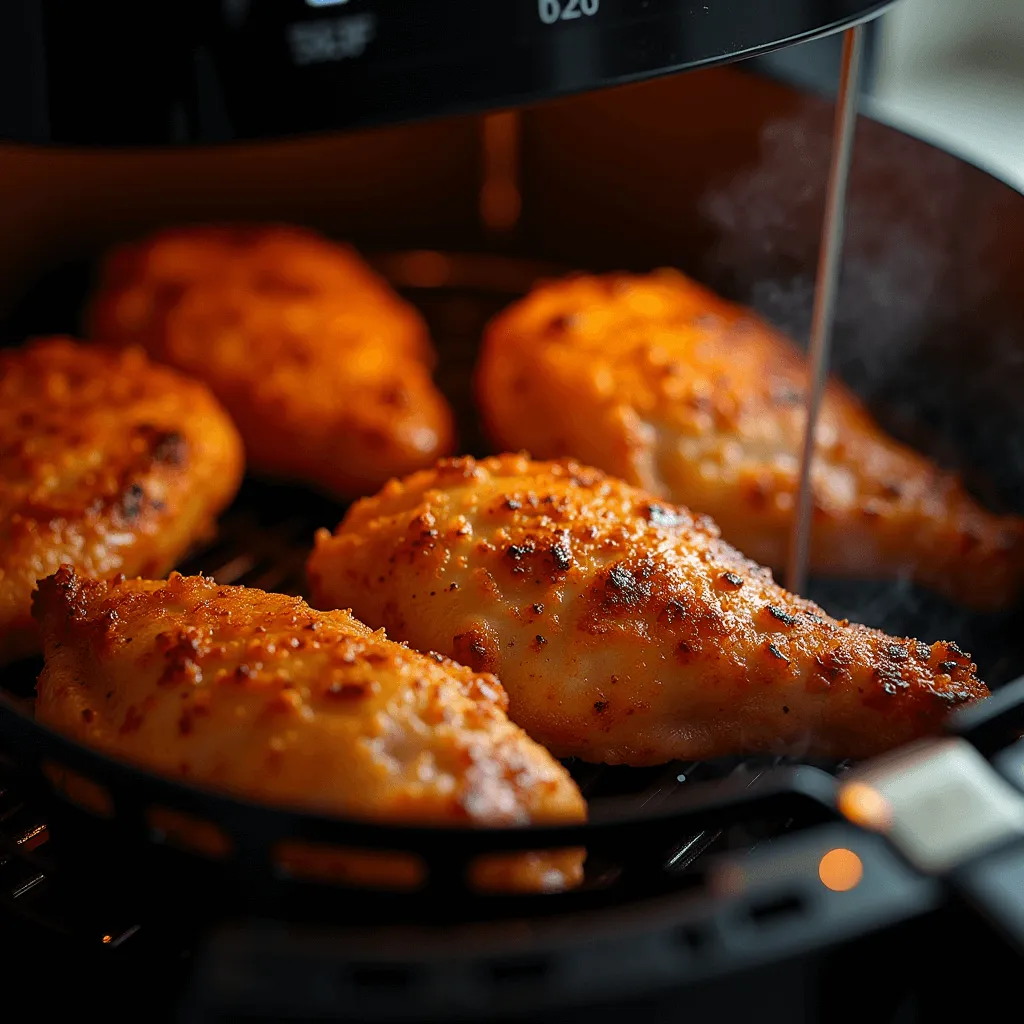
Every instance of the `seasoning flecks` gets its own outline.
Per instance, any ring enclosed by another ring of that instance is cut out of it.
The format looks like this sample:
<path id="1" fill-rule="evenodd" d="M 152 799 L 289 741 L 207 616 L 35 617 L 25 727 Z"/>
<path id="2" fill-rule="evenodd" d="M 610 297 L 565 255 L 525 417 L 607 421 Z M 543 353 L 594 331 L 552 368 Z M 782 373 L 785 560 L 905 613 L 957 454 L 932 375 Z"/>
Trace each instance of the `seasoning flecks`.
<path id="1" fill-rule="evenodd" d="M 769 604 L 766 609 L 771 616 L 777 620 L 788 626 L 792 626 L 797 623 L 798 617 L 789 613 L 783 609 L 773 604 Z"/>

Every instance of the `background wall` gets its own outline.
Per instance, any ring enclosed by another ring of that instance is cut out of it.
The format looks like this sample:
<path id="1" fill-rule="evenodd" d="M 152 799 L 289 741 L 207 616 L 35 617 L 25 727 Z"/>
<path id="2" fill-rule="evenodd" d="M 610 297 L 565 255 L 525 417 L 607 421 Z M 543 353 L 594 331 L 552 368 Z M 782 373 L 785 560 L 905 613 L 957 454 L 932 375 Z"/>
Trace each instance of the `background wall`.
<path id="1" fill-rule="evenodd" d="M 881 22 L 875 62 L 872 102 L 880 117 L 972 158 L 1024 191 L 1024 3 L 1019 0 L 902 0 Z"/>
<path id="2" fill-rule="evenodd" d="M 901 0 L 889 12 L 868 26 L 864 76 L 864 109 L 883 120 L 970 158 L 1024 192 L 1024 0 Z M 752 62 L 766 72 L 821 92 L 834 91 L 842 45 L 840 35 L 815 42 L 771 54 Z"/>

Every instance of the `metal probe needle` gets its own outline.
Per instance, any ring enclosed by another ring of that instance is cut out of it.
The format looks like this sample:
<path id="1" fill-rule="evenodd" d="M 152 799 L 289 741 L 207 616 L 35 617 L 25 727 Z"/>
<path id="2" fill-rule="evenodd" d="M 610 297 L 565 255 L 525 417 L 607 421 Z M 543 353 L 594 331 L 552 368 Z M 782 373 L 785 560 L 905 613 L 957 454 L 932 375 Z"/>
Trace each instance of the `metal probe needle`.
<path id="1" fill-rule="evenodd" d="M 810 378 L 805 400 L 805 427 L 801 457 L 798 494 L 791 532 L 786 577 L 787 589 L 799 594 L 806 589 L 813 509 L 811 473 L 814 453 L 815 431 L 827 378 L 835 304 L 843 243 L 845 204 L 854 137 L 864 29 L 862 24 L 845 31 L 830 170 L 817 272 L 810 342 Z"/>

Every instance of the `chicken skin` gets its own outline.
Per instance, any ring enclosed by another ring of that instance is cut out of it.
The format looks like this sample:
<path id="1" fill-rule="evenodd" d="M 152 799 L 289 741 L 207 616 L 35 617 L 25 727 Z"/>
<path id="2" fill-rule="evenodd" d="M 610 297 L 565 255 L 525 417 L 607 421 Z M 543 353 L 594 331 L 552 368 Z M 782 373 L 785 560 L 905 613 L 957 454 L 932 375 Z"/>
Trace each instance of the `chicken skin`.
<path id="1" fill-rule="evenodd" d="M 575 457 L 658 495 L 714 517 L 727 540 L 774 570 L 784 566 L 797 491 L 808 373 L 804 359 L 788 341 L 745 310 L 727 303 L 674 270 L 643 275 L 580 276 L 543 285 L 496 317 L 487 330 L 477 374 L 478 401 L 489 434 L 500 450 L 528 450 L 535 458 Z M 984 611 L 1012 604 L 1024 583 L 1024 519 L 992 515 L 972 499 L 956 478 L 885 434 L 850 390 L 834 380 L 828 385 L 816 434 L 816 457 L 812 480 L 814 510 L 810 570 L 823 575 L 869 578 L 907 576 L 955 601 Z"/>
<path id="2" fill-rule="evenodd" d="M 762 752 L 833 757 L 864 757 L 938 730 L 947 710 L 988 695 L 968 657 L 952 643 L 924 644 L 833 619 L 812 602 L 796 597 L 774 583 L 770 573 L 725 544 L 713 522 L 590 468 L 570 462 L 533 462 L 524 456 L 506 455 L 479 461 L 467 458 L 442 462 L 353 505 L 333 536 L 321 530 L 307 567 L 314 604 L 352 609 L 357 616 L 422 650 L 433 650 L 500 677 L 510 697 L 510 717 L 557 755 L 634 765 Z"/>
<path id="3" fill-rule="evenodd" d="M 63 338 L 38 339 L 21 349 L 0 351 L 0 664 L 38 651 L 38 636 L 31 614 L 31 596 L 37 581 L 67 562 L 84 574 L 144 573 L 161 576 L 211 530 L 216 517 L 235 495 L 243 472 L 243 445 L 228 415 L 204 386 L 148 361 L 141 351 L 107 352 Z"/>
<path id="4" fill-rule="evenodd" d="M 110 582 L 84 580 L 66 566 L 40 584 L 33 609 L 42 631 L 46 662 L 38 683 L 37 716 L 42 722 L 104 752 L 170 775 L 266 802 L 386 822 L 516 826 L 584 821 L 585 802 L 564 768 L 506 717 L 507 697 L 494 677 L 408 650 L 342 612 L 317 613 L 299 599 L 242 587 L 219 586 L 209 579 L 172 574 L 168 582 L 116 578 Z M 505 856 L 482 869 L 487 887 L 538 890 L 563 888 L 581 879 L 582 854 L 576 850 Z"/>
<path id="5" fill-rule="evenodd" d="M 309 483 L 342 498 L 372 492 L 387 479 L 427 465 L 452 448 L 453 422 L 450 410 L 431 379 L 432 351 L 424 322 L 352 250 L 293 227 L 198 227 L 167 231 L 137 245 L 115 250 L 106 262 L 90 314 L 90 334 L 101 343 L 143 346 L 153 357 L 204 381 L 227 407 L 242 433 L 250 467 L 271 476 Z"/>

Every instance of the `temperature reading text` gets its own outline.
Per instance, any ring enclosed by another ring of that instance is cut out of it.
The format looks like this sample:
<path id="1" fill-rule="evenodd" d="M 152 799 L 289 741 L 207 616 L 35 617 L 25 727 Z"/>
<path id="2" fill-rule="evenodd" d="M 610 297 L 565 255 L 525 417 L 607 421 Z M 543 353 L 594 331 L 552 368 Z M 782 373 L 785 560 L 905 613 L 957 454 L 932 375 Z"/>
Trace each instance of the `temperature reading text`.
<path id="1" fill-rule="evenodd" d="M 594 15 L 598 12 L 600 0 L 538 0 L 538 11 L 541 22 L 549 25 L 561 21 L 573 20 L 584 16 L 589 17 Z"/>
<path id="2" fill-rule="evenodd" d="M 374 38 L 376 33 L 375 19 L 370 13 L 339 18 L 293 24 L 288 27 L 288 39 L 294 64 L 301 66 L 360 57 Z"/>

